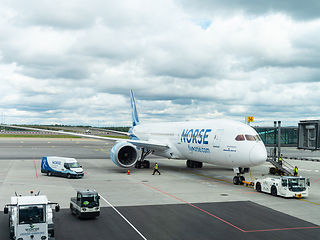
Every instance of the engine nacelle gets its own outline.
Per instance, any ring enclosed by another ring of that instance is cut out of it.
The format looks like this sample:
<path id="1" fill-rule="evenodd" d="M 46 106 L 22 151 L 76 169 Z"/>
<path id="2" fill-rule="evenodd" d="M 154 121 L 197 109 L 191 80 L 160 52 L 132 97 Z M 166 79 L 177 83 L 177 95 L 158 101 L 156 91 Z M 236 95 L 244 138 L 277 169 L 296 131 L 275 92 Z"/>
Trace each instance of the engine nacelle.
<path id="1" fill-rule="evenodd" d="M 123 141 L 124 142 L 119 142 L 115 144 L 111 150 L 111 154 L 110 155 L 112 160 L 116 165 L 124 168 L 128 168 L 134 165 L 138 159 L 138 151 L 136 147 L 130 143 Z"/>

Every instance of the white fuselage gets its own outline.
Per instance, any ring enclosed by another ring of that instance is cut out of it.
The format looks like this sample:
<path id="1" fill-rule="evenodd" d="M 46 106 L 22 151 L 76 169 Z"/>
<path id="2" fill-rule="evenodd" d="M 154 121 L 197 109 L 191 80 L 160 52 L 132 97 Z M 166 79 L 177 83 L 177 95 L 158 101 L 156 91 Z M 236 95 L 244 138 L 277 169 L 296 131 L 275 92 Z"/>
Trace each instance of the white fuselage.
<path id="1" fill-rule="evenodd" d="M 259 165 L 265 162 L 267 158 L 266 148 L 255 130 L 251 127 L 245 124 L 239 122 L 227 120 L 211 120 L 213 121 L 179 122 L 149 124 L 137 125 L 132 130 L 132 136 L 140 140 L 152 143 L 161 143 L 167 144 L 169 148 L 164 151 L 154 151 L 153 154 L 169 158 L 180 159 L 184 159 L 214 164 L 232 167 L 249 167 Z"/>

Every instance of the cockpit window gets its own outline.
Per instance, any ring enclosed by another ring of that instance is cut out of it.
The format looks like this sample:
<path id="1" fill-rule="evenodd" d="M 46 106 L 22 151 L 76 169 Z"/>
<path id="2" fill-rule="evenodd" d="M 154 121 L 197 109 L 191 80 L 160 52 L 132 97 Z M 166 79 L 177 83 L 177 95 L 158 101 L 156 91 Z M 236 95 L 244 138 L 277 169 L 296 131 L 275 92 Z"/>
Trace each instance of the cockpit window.
<path id="1" fill-rule="evenodd" d="M 262 141 L 259 135 L 255 135 L 256 140 L 258 141 Z"/>
<path id="2" fill-rule="evenodd" d="M 246 139 L 249 141 L 256 141 L 255 137 L 252 135 L 245 135 Z"/>
<path id="3" fill-rule="evenodd" d="M 244 135 L 237 135 L 235 139 L 237 141 L 244 141 L 245 139 Z"/>

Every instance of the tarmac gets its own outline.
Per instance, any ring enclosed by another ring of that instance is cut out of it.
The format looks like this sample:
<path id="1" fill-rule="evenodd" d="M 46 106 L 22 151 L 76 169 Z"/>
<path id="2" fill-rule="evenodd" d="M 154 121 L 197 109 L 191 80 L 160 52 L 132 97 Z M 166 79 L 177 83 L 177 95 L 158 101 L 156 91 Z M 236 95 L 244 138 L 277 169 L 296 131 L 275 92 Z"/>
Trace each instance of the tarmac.
<path id="1" fill-rule="evenodd" d="M 259 193 L 250 187 L 233 185 L 232 180 L 234 175 L 233 170 L 219 166 L 204 164 L 202 168 L 187 168 L 185 161 L 160 158 L 151 155 L 147 158 L 153 167 L 155 161 L 158 162 L 161 175 L 152 175 L 152 169 L 141 169 L 131 168 L 129 175 L 127 169 L 116 167 L 109 156 L 112 145 L 102 141 L 86 139 L 0 138 L 0 206 L 4 207 L 15 193 L 27 196 L 31 190 L 47 196 L 50 201 L 60 203 L 61 211 L 55 214 L 55 240 L 88 239 L 304 239 L 320 239 L 320 162 L 289 159 L 290 164 L 299 166 L 299 175 L 310 178 L 311 186 L 308 197 L 301 199 L 277 197 L 264 193 Z M 41 173 L 40 164 L 42 156 L 75 157 L 85 170 L 84 179 L 69 179 L 61 177 L 50 177 Z M 76 195 L 76 191 L 82 189 L 95 189 L 100 195 L 101 215 L 95 219 L 81 220 L 72 215 L 69 208 L 70 198 Z M 319 152 L 302 151 L 292 148 L 282 149 L 283 156 L 320 158 Z M 0 239 L 9 239 L 8 216 L 0 211 Z M 266 163 L 250 170 L 254 178 L 262 179 L 268 175 L 270 164 Z M 246 174 L 246 180 L 250 182 L 250 174 Z"/>

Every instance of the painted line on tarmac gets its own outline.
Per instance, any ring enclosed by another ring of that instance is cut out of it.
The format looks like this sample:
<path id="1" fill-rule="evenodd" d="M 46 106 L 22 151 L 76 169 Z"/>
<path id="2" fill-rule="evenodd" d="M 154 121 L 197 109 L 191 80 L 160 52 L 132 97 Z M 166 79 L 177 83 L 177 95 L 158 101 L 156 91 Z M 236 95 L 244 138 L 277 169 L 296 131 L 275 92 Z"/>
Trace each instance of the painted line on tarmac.
<path id="1" fill-rule="evenodd" d="M 190 206 L 191 206 L 209 215 L 225 223 L 241 231 L 241 232 L 245 232 L 246 231 L 238 227 L 215 215 L 206 211 L 201 208 L 194 205 L 188 202 L 174 196 L 158 189 L 147 184 L 143 183 L 142 184 L 144 185 L 160 192 L 171 197 L 180 201 L 189 205 Z"/>
<path id="2" fill-rule="evenodd" d="M 36 176 L 38 180 L 37 168 L 36 167 L 35 158 L 33 156 L 33 160 L 35 169 Z"/>
<path id="3" fill-rule="evenodd" d="M 126 221 L 142 238 L 146 240 L 148 239 L 144 237 L 133 225 L 133 224 L 130 223 L 132 222 L 128 222 L 130 221 L 126 219 L 116 208 L 112 205 L 103 197 L 99 194 L 100 197 L 110 206 Z"/>
<path id="4" fill-rule="evenodd" d="M 311 229 L 320 228 L 320 226 L 304 227 L 285 228 L 274 229 L 270 229 L 252 230 L 244 230 L 229 222 L 207 211 L 190 203 L 172 195 L 161 190 L 144 183 L 141 183 L 144 185 L 162 193 L 173 198 L 189 205 L 190 206 L 195 208 L 217 219 L 240 231 L 244 233 L 261 232 L 279 231 L 290 230 L 294 230 Z"/>

